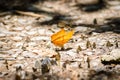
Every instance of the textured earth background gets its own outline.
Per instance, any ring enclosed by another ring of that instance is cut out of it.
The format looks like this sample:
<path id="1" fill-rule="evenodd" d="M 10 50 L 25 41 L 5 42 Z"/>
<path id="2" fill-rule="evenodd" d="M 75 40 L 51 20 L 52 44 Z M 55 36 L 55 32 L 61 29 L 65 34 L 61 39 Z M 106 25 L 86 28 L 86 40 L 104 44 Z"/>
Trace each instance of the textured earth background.
<path id="1" fill-rule="evenodd" d="M 8 3 L 4 5 L 0 12 L 0 80 L 120 80 L 120 22 L 120 1 L 118 0 L 79 0 L 46 0 L 40 1 L 35 4 L 27 5 L 27 3 L 16 6 L 23 1 L 19 0 L 16 3 L 15 0 L 11 0 L 15 3 L 14 4 Z M 64 50 L 56 46 L 51 42 L 51 35 L 62 29 L 68 30 L 73 29 L 75 33 L 70 41 L 64 45 Z M 2 0 L 0 0 L 0 5 L 7 2 L 2 2 Z M 34 0 L 30 0 L 32 4 L 32 1 Z M 25 6 L 22 5 L 26 5 L 26 8 Z"/>

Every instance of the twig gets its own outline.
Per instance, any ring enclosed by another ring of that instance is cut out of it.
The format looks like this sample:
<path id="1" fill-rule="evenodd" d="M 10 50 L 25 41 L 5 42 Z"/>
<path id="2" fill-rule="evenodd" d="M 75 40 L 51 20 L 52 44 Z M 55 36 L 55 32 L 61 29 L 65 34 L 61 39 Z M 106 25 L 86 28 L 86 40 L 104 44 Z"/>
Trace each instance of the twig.
<path id="1" fill-rule="evenodd" d="M 30 16 L 35 17 L 45 17 L 42 15 L 31 12 L 20 11 L 16 10 L 15 12 L 19 14 Z"/>
<path id="2" fill-rule="evenodd" d="M 10 61 L 14 61 L 15 59 L 15 57 L 0 57 L 0 61 L 5 60 Z"/>

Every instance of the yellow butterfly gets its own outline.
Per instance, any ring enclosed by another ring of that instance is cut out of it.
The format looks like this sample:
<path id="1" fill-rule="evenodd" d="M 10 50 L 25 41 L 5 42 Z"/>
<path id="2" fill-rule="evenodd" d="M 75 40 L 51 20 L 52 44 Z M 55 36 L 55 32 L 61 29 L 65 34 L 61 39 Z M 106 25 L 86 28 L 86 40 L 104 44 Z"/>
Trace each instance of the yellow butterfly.
<path id="1" fill-rule="evenodd" d="M 56 46 L 63 47 L 63 45 L 69 41 L 72 37 L 74 33 L 74 31 L 73 30 L 68 32 L 67 32 L 63 29 L 61 29 L 61 30 L 51 36 L 51 42 L 55 44 Z"/>

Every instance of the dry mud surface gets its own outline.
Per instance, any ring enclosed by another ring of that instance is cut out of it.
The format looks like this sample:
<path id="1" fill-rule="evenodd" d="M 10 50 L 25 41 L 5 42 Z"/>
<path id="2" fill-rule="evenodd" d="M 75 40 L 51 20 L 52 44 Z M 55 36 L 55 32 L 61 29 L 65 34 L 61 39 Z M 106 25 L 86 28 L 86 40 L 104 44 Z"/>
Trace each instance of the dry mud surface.
<path id="1" fill-rule="evenodd" d="M 46 1 L 37 5 L 36 7 L 41 10 L 34 14 L 39 14 L 40 17 L 36 16 L 37 15 L 33 16 L 22 14 L 18 15 L 11 12 L 2 12 L 0 18 L 0 80 L 120 80 L 120 34 L 119 36 L 120 28 L 120 5 L 119 7 L 120 1 L 118 1 L 118 5 L 112 2 L 111 3 L 109 2 L 110 6 L 107 8 L 102 9 L 98 11 L 92 12 L 87 12 L 83 11 L 77 7 L 72 5 L 76 4 L 74 3 L 66 2 L 62 1 Z M 70 28 L 74 30 L 74 34 L 72 38 L 69 42 L 64 45 L 64 49 L 62 49 L 56 46 L 52 43 L 51 42 L 51 38 L 50 36 L 61 29 L 62 28 L 57 25 L 60 21 L 64 21 L 68 24 L 72 24 L 72 26 L 70 27 L 62 26 L 67 30 L 71 29 Z M 108 20 L 105 20 L 109 18 L 110 19 L 116 18 L 113 20 L 117 22 L 113 23 Z M 92 24 L 95 23 L 95 19 L 97 20 L 97 24 Z M 111 26 L 111 25 L 115 25 L 116 26 Z"/>

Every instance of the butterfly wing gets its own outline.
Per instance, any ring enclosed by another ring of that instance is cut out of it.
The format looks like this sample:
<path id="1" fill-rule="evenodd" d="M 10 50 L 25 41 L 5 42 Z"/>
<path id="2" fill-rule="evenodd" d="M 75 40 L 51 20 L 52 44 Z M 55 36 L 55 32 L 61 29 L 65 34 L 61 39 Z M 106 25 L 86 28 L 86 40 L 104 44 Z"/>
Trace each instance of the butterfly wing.
<path id="1" fill-rule="evenodd" d="M 57 41 L 53 42 L 54 44 L 55 45 L 61 47 L 65 44 L 62 43 L 62 41 Z"/>
<path id="2" fill-rule="evenodd" d="M 62 46 L 64 45 L 63 40 L 64 42 L 64 36 L 65 35 L 61 36 L 53 41 L 53 43 L 57 46 L 63 47 Z"/>
<path id="3" fill-rule="evenodd" d="M 72 31 L 68 32 L 64 35 L 62 43 L 64 43 L 64 44 L 68 42 L 72 37 L 74 33 L 73 29 Z"/>
<path id="4" fill-rule="evenodd" d="M 62 47 L 64 44 L 70 40 L 74 33 L 74 31 L 67 32 L 66 33 L 64 29 L 61 29 L 60 31 L 52 35 L 51 38 L 52 43 L 53 43 L 57 46 L 58 46 Z"/>
<path id="5" fill-rule="evenodd" d="M 60 31 L 56 33 L 51 36 L 51 41 L 53 42 L 59 38 L 63 35 L 65 34 L 65 30 L 63 29 L 60 30 Z"/>

